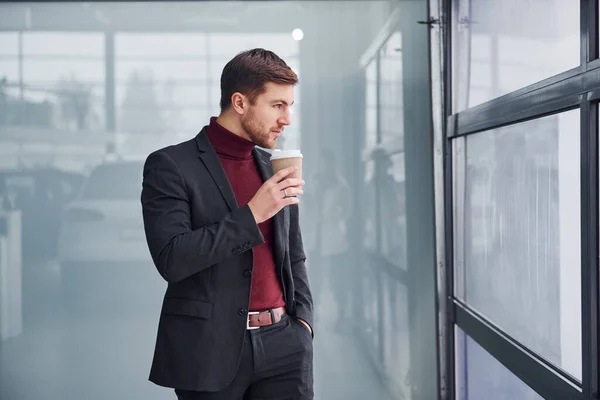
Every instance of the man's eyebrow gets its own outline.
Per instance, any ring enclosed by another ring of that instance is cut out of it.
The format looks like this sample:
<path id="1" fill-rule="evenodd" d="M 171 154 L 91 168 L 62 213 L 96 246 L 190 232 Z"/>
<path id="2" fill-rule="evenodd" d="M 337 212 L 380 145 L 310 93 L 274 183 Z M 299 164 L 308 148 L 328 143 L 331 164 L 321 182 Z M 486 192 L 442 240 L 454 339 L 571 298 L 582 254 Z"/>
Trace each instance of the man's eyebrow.
<path id="1" fill-rule="evenodd" d="M 280 99 L 276 100 L 273 100 L 272 102 L 273 104 L 278 103 L 282 103 L 287 106 L 290 106 L 294 104 L 294 102 L 293 100 L 291 104 L 288 104 L 288 102 L 284 100 Z"/>

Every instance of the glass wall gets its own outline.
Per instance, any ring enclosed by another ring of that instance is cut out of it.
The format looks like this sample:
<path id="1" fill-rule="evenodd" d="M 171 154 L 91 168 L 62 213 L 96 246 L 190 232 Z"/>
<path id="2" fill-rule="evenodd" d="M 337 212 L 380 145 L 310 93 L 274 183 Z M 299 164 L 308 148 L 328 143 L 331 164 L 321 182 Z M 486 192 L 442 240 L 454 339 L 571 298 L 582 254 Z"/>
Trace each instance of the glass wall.
<path id="1" fill-rule="evenodd" d="M 456 398 L 591 399 L 598 386 L 597 365 L 598 260 L 597 127 L 597 63 L 593 61 L 596 51 L 597 2 L 545 1 L 506 1 L 452 0 L 449 4 L 451 25 L 433 33 L 450 56 L 443 59 L 452 66 L 445 90 L 447 100 L 443 114 L 446 140 L 441 142 L 450 157 L 443 159 L 447 187 L 437 186 L 437 195 L 445 198 L 446 229 L 439 227 L 447 245 L 443 273 L 450 300 L 443 300 L 449 314 L 444 317 L 446 357 L 442 370 L 450 373 L 444 385 Z M 439 18 L 444 10 L 434 6 Z"/>
<path id="2" fill-rule="evenodd" d="M 572 217 L 580 215 L 579 128 L 579 109 L 563 113 L 480 133 L 466 137 L 464 153 L 466 160 L 465 171 L 458 170 L 457 174 L 466 173 L 464 195 L 457 195 L 454 202 L 464 204 L 464 219 L 454 221 L 463 225 L 465 241 L 464 253 L 455 264 L 455 296 L 523 344 L 581 380 L 581 303 L 573 300 L 581 298 L 581 259 L 580 220 Z"/>
<path id="3" fill-rule="evenodd" d="M 452 60 L 453 76 L 453 112 L 456 113 L 554 76 L 580 65 L 580 8 L 569 0 L 554 0 L 549 3 L 539 0 L 528 0 L 524 1 L 508 0 L 491 3 L 484 0 L 453 0 L 452 32 L 453 42 Z M 540 21 L 540 24 L 530 24 L 532 20 Z"/>
<path id="4" fill-rule="evenodd" d="M 219 114 L 220 88 L 220 74 L 225 64 L 238 52 L 244 49 L 265 46 L 266 44 L 289 64 L 299 76 L 299 46 L 290 33 L 197 33 L 191 34 L 169 33 L 154 34 L 146 33 L 118 33 L 115 37 L 115 62 L 117 118 L 117 131 L 129 134 L 151 133 L 184 139 L 188 138 L 212 116 Z M 296 149 L 300 144 L 299 132 L 300 122 L 296 121 L 287 131 L 285 145 Z M 300 90 L 296 90 L 295 113 L 301 113 Z"/>
<path id="5" fill-rule="evenodd" d="M 430 88 L 428 72 L 421 68 L 428 63 L 427 31 L 409 21 L 425 17 L 425 4 L 401 3 L 391 17 L 387 33 L 375 49 L 363 59 L 366 100 L 362 157 L 362 231 L 366 254 L 362 291 L 363 318 L 360 322 L 360 332 L 374 362 L 388 379 L 390 388 L 398 398 L 417 399 L 428 399 L 437 397 L 437 386 L 433 382 L 436 361 L 435 346 L 435 308 L 433 299 L 435 268 L 433 218 L 433 192 L 429 192 L 433 179 L 431 119 L 431 105 L 428 95 Z"/>
<path id="6" fill-rule="evenodd" d="M 0 399 L 61 399 L 174 398 L 173 391 L 148 382 L 161 304 L 167 286 L 151 263 L 144 235 L 139 200 L 143 160 L 151 150 L 193 138 L 219 109 L 221 71 L 228 59 L 249 47 L 265 47 L 278 53 L 299 75 L 291 124 L 277 145 L 283 148 L 300 148 L 305 156 L 305 192 L 301 200 L 301 224 L 315 306 L 315 390 L 317 399 L 396 399 L 431 400 L 439 390 L 431 372 L 436 368 L 433 223 L 430 108 L 429 92 L 427 30 L 413 21 L 427 19 L 427 3 L 423 1 L 370 1 L 79 3 L 3 3 L 0 12 Z"/>
<path id="7" fill-rule="evenodd" d="M 456 400 L 463 400 L 474 398 L 486 398 L 492 400 L 514 399 L 531 400 L 543 400 L 539 395 L 520 380 L 479 345 L 457 327 L 456 334 L 456 346 L 458 351 L 456 362 Z"/>

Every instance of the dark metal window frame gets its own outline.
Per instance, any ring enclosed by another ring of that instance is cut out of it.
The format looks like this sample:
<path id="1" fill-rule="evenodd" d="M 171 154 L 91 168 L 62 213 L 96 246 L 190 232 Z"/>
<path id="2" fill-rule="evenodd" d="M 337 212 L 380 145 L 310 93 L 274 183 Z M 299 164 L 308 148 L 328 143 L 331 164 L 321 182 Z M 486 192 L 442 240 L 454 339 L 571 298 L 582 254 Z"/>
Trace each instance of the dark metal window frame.
<path id="1" fill-rule="evenodd" d="M 443 49 L 444 87 L 444 173 L 445 287 L 445 299 L 440 299 L 446 312 L 443 348 L 445 363 L 443 373 L 444 399 L 452 400 L 456 397 L 455 366 L 455 327 L 459 327 L 514 374 L 545 399 L 579 399 L 588 400 L 600 398 L 598 368 L 599 279 L 598 266 L 599 249 L 598 198 L 598 104 L 600 100 L 600 60 L 598 56 L 598 0 L 580 0 L 580 26 L 581 48 L 580 66 L 472 108 L 452 115 L 452 29 L 450 22 L 458 0 L 440 0 Z M 451 149 L 456 138 L 577 108 L 580 110 L 581 231 L 582 379 L 580 384 L 562 370 L 544 360 L 454 297 L 454 234 L 452 190 L 453 186 L 453 170 Z"/>

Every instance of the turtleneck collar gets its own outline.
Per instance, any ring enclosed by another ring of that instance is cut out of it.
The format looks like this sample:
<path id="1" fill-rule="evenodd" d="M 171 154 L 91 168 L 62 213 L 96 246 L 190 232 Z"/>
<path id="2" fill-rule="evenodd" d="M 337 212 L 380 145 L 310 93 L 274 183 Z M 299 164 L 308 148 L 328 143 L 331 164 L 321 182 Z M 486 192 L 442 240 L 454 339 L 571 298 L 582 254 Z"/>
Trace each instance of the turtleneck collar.
<path id="1" fill-rule="evenodd" d="M 247 159 L 252 157 L 252 151 L 255 147 L 255 144 L 247 140 L 236 135 L 218 124 L 217 117 L 211 117 L 207 131 L 207 135 L 211 143 L 215 149 L 218 155 L 232 159 Z"/>

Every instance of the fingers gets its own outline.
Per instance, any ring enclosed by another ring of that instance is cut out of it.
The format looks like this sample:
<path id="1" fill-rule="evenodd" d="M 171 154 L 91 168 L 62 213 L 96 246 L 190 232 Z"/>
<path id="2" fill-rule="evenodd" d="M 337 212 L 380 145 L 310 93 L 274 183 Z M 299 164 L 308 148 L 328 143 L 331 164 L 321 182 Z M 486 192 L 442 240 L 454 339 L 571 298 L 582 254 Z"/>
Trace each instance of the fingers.
<path id="1" fill-rule="evenodd" d="M 272 176 L 269 180 L 274 182 L 277 183 L 284 179 L 287 176 L 297 171 L 299 167 L 295 166 L 290 166 L 292 167 L 285 168 L 279 171 Z"/>
<path id="2" fill-rule="evenodd" d="M 281 193 L 285 195 L 283 196 L 294 196 L 303 194 L 303 190 L 299 187 L 295 186 L 297 187 L 289 187 L 282 190 Z"/>
<path id="3" fill-rule="evenodd" d="M 289 178 L 280 182 L 276 185 L 276 189 L 279 190 L 283 190 L 292 187 L 301 187 L 305 184 L 304 180 L 295 178 Z"/>
<path id="4" fill-rule="evenodd" d="M 295 204 L 298 204 L 300 201 L 298 197 L 287 197 L 285 198 L 284 199 L 284 203 L 283 201 L 284 206 Z"/>

